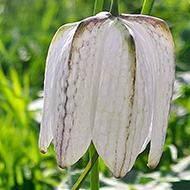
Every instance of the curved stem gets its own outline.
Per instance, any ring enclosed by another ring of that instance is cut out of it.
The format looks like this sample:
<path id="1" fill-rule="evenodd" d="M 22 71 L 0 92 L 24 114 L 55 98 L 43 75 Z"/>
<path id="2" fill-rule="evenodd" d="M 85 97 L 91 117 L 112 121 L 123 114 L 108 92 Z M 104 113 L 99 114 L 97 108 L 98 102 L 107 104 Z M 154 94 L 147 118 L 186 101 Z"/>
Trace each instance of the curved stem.
<path id="1" fill-rule="evenodd" d="M 144 0 L 143 7 L 142 6 L 141 14 L 148 15 L 149 15 L 153 7 L 154 1 L 155 0 Z"/>
<path id="2" fill-rule="evenodd" d="M 72 189 L 73 190 L 78 190 L 81 186 L 84 181 L 89 173 L 96 162 L 99 156 L 97 152 L 98 151 L 95 151 L 92 156 L 85 169 L 77 181 L 74 185 Z"/>
<path id="3" fill-rule="evenodd" d="M 91 181 L 90 179 L 91 183 L 90 183 L 91 185 L 91 190 L 99 190 L 99 166 L 98 157 L 97 160 L 94 165 L 92 169 L 91 170 Z M 90 156 L 91 158 L 93 154 L 94 156 L 94 153 L 97 154 L 97 152 L 94 146 L 93 142 L 92 141 L 90 148 Z"/>

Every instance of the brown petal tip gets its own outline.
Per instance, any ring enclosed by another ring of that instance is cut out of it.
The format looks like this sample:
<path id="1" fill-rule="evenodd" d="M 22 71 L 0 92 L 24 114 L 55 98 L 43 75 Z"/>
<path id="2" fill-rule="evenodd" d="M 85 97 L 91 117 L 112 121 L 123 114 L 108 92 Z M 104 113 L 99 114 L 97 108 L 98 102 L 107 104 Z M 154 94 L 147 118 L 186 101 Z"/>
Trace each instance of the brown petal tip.
<path id="1" fill-rule="evenodd" d="M 58 165 L 61 169 L 65 169 L 67 167 L 61 164 L 58 164 Z"/>
<path id="2" fill-rule="evenodd" d="M 43 154 L 47 153 L 46 152 L 45 150 L 41 149 L 40 148 L 40 152 Z"/>
<path id="3" fill-rule="evenodd" d="M 146 165 L 151 169 L 155 169 L 157 165 L 153 165 L 149 163 Z"/>

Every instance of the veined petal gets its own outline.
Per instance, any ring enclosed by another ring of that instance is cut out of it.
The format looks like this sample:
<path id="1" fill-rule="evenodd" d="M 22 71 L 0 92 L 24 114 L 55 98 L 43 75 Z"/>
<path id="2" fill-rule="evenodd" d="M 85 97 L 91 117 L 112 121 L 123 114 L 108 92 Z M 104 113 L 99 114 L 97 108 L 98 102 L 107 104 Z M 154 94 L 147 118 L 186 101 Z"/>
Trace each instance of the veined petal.
<path id="1" fill-rule="evenodd" d="M 39 143 L 39 147 L 41 151 L 41 152 L 45 153 L 51 142 L 53 138 L 53 132 L 56 128 L 55 113 L 56 115 L 57 110 L 56 105 L 60 103 L 61 102 L 60 98 L 56 97 L 61 93 L 61 85 L 56 81 L 59 81 L 61 77 L 59 71 L 64 68 L 64 62 L 69 59 L 68 58 L 69 53 L 72 40 L 72 38 L 76 29 L 77 24 L 79 23 L 76 23 L 72 24 L 68 24 L 61 27 L 56 33 L 50 45 L 46 62 L 45 80 L 44 83 L 44 98 L 43 115 L 40 130 Z M 58 110 L 59 114 L 63 110 Z"/>
<path id="2" fill-rule="evenodd" d="M 148 16 L 136 15 L 121 15 L 122 19 L 125 23 L 131 30 L 133 34 L 136 43 L 137 61 L 137 67 L 146 67 L 147 71 L 145 77 L 152 80 L 152 85 L 150 80 L 145 86 L 149 85 L 147 93 L 150 94 L 152 93 L 152 98 L 151 102 L 153 110 L 152 124 L 151 141 L 151 146 L 149 155 L 148 166 L 152 168 L 156 167 L 159 162 L 163 149 L 168 124 L 169 114 L 175 75 L 175 52 L 174 47 L 173 40 L 167 25 L 163 20 L 156 18 Z"/>
<path id="3" fill-rule="evenodd" d="M 93 138 L 96 149 L 108 167 L 116 177 L 123 177 L 132 167 L 138 155 L 146 146 L 150 139 L 153 110 L 151 103 L 151 93 L 149 89 L 149 85 L 146 86 L 147 83 L 152 84 L 152 80 L 145 77 L 147 70 L 144 66 L 139 67 L 136 62 L 135 42 L 130 29 L 117 19 L 116 23 L 112 24 L 110 27 L 106 37 L 103 51 L 104 57 L 102 61 L 102 68 L 100 78 L 99 92 L 97 106 L 97 110 L 95 122 L 94 134 Z"/>
<path id="4" fill-rule="evenodd" d="M 56 88 L 57 93 L 55 105 L 54 122 L 56 129 L 54 135 L 54 144 L 57 160 L 60 167 L 64 168 L 77 162 L 83 155 L 89 147 L 92 137 L 92 131 L 94 124 L 94 119 L 96 108 L 96 88 L 98 81 L 99 70 L 101 66 L 99 60 L 99 54 L 101 54 L 101 47 L 104 43 L 102 35 L 103 32 L 108 25 L 104 23 L 109 21 L 107 13 L 99 15 L 81 21 L 76 30 L 72 41 L 71 48 L 67 54 L 69 55 L 68 59 L 64 60 L 62 54 L 64 55 L 65 51 L 61 52 L 61 59 L 58 65 L 65 64 L 57 70 L 57 76 L 58 76 Z"/>
<path id="5" fill-rule="evenodd" d="M 113 174 L 117 177 L 121 176 L 121 172 L 123 165 L 126 160 L 126 155 L 128 139 L 131 131 L 130 130 L 132 117 L 132 113 L 134 101 L 135 81 L 135 72 L 136 68 L 135 55 L 134 43 L 133 39 L 130 35 L 128 31 L 116 18 L 113 23 L 109 26 L 109 30 L 107 30 L 104 41 L 104 46 L 102 50 L 101 70 L 99 76 L 99 80 L 98 95 L 96 113 L 94 126 L 93 137 L 94 144 L 99 154 Z"/>
<path id="6" fill-rule="evenodd" d="M 175 69 L 174 48 L 172 37 L 166 24 L 161 20 L 153 17 L 138 15 L 122 15 L 118 17 L 113 17 L 109 12 L 101 12 L 95 16 L 86 19 L 80 22 L 61 27 L 56 34 L 51 44 L 47 60 L 45 79 L 44 102 L 43 115 L 40 134 L 39 145 L 42 152 L 46 152 L 47 148 L 54 138 L 54 146 L 58 163 L 60 167 L 64 168 L 77 162 L 86 151 L 93 139 L 97 151 L 111 171 L 117 177 L 123 177 L 132 167 L 137 157 L 146 147 L 151 139 L 151 146 L 148 165 L 150 167 L 155 167 L 159 161 L 162 153 L 168 121 L 173 85 Z"/>

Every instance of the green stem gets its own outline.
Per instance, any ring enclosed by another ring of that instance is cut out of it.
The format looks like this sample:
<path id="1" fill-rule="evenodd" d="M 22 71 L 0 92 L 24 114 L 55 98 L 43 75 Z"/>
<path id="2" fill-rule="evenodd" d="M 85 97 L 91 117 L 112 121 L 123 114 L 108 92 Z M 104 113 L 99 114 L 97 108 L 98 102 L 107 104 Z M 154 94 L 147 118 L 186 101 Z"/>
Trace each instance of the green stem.
<path id="1" fill-rule="evenodd" d="M 110 10 L 111 0 L 104 0 L 103 7 L 103 9 L 101 10 L 105 11 L 109 11 Z"/>
<path id="2" fill-rule="evenodd" d="M 117 16 L 119 15 L 119 10 L 118 1 L 120 0 L 111 0 L 110 11 L 112 14 L 112 15 Z"/>
<path id="3" fill-rule="evenodd" d="M 104 11 L 108 11 L 112 13 L 112 15 L 117 16 L 119 15 L 119 10 L 118 1 L 120 0 L 104 0 L 103 5 L 103 9 L 102 10 Z"/>
<path id="4" fill-rule="evenodd" d="M 143 6 L 141 12 L 141 14 L 145 15 L 149 15 L 153 7 L 154 1 L 155 0 L 144 0 Z"/>
<path id="5" fill-rule="evenodd" d="M 93 155 L 92 155 L 90 160 L 87 165 L 85 169 L 77 181 L 74 185 L 72 189 L 73 190 L 78 190 L 81 186 L 84 181 L 89 173 L 96 162 L 99 156 L 96 150 Z"/>
<path id="6" fill-rule="evenodd" d="M 94 15 L 102 11 L 103 8 L 103 4 L 104 0 L 95 0 L 94 6 L 93 15 Z"/>
<path id="7" fill-rule="evenodd" d="M 99 165 L 98 158 L 94 165 L 92 169 L 91 170 L 91 190 L 99 190 Z M 90 148 L 90 157 L 92 157 L 92 155 L 96 154 L 98 155 L 93 143 L 92 141 Z"/>

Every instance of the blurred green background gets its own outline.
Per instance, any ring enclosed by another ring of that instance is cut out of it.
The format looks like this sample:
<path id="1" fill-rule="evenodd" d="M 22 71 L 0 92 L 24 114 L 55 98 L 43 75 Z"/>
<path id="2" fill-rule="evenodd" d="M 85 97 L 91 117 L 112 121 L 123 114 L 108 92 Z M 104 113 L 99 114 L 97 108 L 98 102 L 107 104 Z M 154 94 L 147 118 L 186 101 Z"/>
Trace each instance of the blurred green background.
<path id="1" fill-rule="evenodd" d="M 62 25 L 69 22 L 74 22 L 92 15 L 94 1 L 90 0 L 1 0 L 0 3 L 0 190 L 39 190 L 62 189 L 69 189 L 73 184 L 88 161 L 88 153 L 73 167 L 65 170 L 58 169 L 56 162 L 52 144 L 46 156 L 39 153 L 38 144 L 39 126 L 45 64 L 48 47 L 53 36 L 56 30 Z M 101 189 L 132 189 L 130 190 L 141 189 L 168 190 L 172 189 L 177 190 L 181 189 L 185 190 L 190 189 L 190 98 L 190 0 L 156 0 L 151 15 L 164 19 L 168 24 L 172 32 L 176 48 L 176 61 L 177 67 L 174 95 L 166 142 L 163 155 L 160 164 L 155 170 L 151 170 L 146 167 L 147 160 L 148 148 L 138 158 L 133 169 L 127 176 L 122 179 L 114 179 L 102 161 L 100 161 L 100 171 Z M 120 12 L 129 13 L 140 13 L 143 2 L 142 0 L 120 0 Z M 89 177 L 81 188 L 89 189 Z"/>

